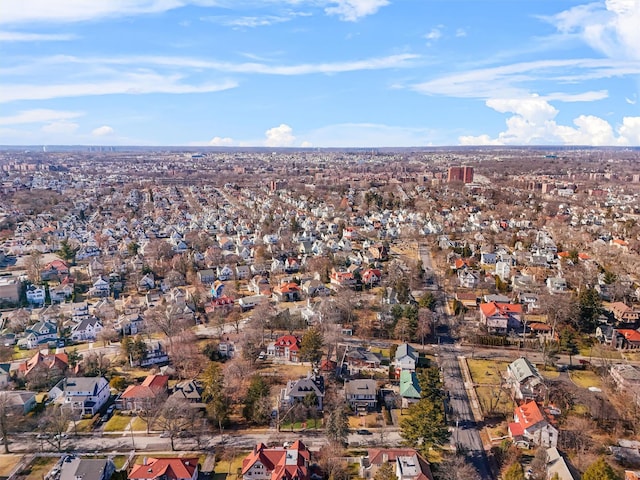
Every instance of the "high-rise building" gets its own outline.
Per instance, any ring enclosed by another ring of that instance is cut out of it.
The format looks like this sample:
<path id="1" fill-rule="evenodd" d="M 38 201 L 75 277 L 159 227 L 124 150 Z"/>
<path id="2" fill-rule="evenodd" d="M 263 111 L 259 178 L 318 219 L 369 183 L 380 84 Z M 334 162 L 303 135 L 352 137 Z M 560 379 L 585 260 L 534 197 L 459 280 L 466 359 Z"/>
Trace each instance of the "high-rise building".
<path id="1" fill-rule="evenodd" d="M 448 170 L 448 177 L 447 179 L 448 183 L 455 182 L 472 183 L 473 181 L 474 171 L 473 167 L 467 166 L 459 166 L 455 167 L 450 167 Z"/>

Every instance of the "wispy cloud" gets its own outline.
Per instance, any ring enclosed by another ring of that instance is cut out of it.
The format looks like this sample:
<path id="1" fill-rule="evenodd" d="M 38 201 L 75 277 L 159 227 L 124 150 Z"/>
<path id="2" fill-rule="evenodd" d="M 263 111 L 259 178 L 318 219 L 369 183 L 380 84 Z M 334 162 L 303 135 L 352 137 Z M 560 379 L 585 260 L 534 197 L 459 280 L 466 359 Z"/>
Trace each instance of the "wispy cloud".
<path id="1" fill-rule="evenodd" d="M 8 84 L 0 85 L 0 103 L 22 100 L 42 100 L 49 99 L 118 94 L 143 94 L 156 93 L 177 94 L 217 92 L 237 87 L 237 83 L 233 81 L 224 81 L 217 83 L 210 83 L 195 85 L 181 82 L 181 77 L 177 75 L 166 76 L 153 73 L 133 73 L 123 77 L 125 78 L 85 83 L 49 84 L 44 85 L 26 84 Z"/>
<path id="2" fill-rule="evenodd" d="M 289 10 L 281 14 L 271 15 L 240 16 L 236 17 L 225 15 L 207 16 L 199 18 L 201 20 L 235 28 L 252 28 L 263 27 L 288 22 L 298 17 L 307 17 L 313 15 L 309 12 L 300 11 L 298 12 Z"/>
<path id="3" fill-rule="evenodd" d="M 466 30 L 462 28 L 458 28 L 455 33 L 455 36 L 459 38 L 461 37 L 465 37 L 467 36 L 467 32 Z"/>
<path id="4" fill-rule="evenodd" d="M 432 28 L 425 36 L 426 39 L 430 41 L 434 41 L 440 39 L 442 36 L 442 30 L 443 26 L 439 24 L 439 26 Z"/>
<path id="5" fill-rule="evenodd" d="M 32 33 L 26 32 L 4 31 L 0 31 L 0 42 L 34 42 L 57 41 L 70 41 L 79 38 L 73 34 L 54 34 Z"/>
<path id="6" fill-rule="evenodd" d="M 32 109 L 18 112 L 17 114 L 9 116 L 0 117 L 0 125 L 9 125 L 26 124 L 45 123 L 57 121 L 66 121 L 80 117 L 84 115 L 84 112 L 70 111 L 64 111 L 48 109 Z"/>
<path id="7" fill-rule="evenodd" d="M 343 21 L 355 22 L 366 16 L 375 14 L 382 7 L 389 5 L 389 0 L 330 0 L 329 3 L 331 5 L 325 8 L 325 14 L 338 16 Z"/>
<path id="8" fill-rule="evenodd" d="M 425 95 L 439 95 L 463 98 L 484 98 L 507 97 L 511 98 L 526 97 L 533 93 L 528 86 L 534 84 L 540 88 L 542 82 L 552 82 L 556 87 L 558 83 L 574 84 L 594 79 L 614 77 L 640 73 L 640 62 L 625 62 L 607 59 L 563 59 L 559 60 L 543 60 L 517 63 L 495 67 L 476 69 L 449 74 L 410 86 L 414 90 Z M 591 101 L 605 98 L 605 91 L 599 91 L 576 94 L 558 93 L 550 93 L 551 98 L 569 101 Z"/>

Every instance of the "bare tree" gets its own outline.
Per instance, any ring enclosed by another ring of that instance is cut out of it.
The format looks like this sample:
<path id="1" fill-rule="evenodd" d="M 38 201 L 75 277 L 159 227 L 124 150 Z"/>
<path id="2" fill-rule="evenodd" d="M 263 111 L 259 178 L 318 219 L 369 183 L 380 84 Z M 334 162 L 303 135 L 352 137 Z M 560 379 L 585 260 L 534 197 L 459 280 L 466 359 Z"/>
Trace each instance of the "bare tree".
<path id="1" fill-rule="evenodd" d="M 436 480 L 480 480 L 480 476 L 475 468 L 467 460 L 463 455 L 456 454 L 454 455 L 445 457 L 443 461 L 438 466 L 435 476 Z"/>
<path id="2" fill-rule="evenodd" d="M 188 430 L 191 425 L 192 419 L 190 416 L 190 411 L 192 408 L 186 400 L 175 397 L 169 397 L 162 408 L 157 423 L 169 437 L 171 444 L 171 449 L 175 451 L 175 439 Z"/>
<path id="3" fill-rule="evenodd" d="M 174 337 L 185 328 L 186 322 L 179 307 L 164 301 L 146 312 L 145 316 L 147 320 L 154 329 L 164 334 L 167 338 L 169 342 L 169 353 L 173 356 L 174 350 Z"/>
<path id="4" fill-rule="evenodd" d="M 25 268 L 30 281 L 34 284 L 41 284 L 41 273 L 43 266 L 43 255 L 39 250 L 33 249 L 30 253 L 24 260 Z"/>
<path id="5" fill-rule="evenodd" d="M 72 414 L 71 409 L 57 405 L 53 405 L 48 408 L 46 412 L 41 418 L 39 431 L 47 433 L 47 442 L 51 444 L 58 451 L 62 451 L 62 444 L 64 440 L 69 423 L 72 418 Z"/>

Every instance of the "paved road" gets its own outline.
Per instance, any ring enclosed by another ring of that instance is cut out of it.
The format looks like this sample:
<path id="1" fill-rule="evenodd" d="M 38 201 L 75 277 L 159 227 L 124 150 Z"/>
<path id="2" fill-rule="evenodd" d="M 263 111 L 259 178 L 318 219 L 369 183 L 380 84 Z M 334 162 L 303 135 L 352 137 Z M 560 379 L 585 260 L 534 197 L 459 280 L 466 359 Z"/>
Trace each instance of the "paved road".
<path id="1" fill-rule="evenodd" d="M 449 418 L 458 425 L 453 427 L 451 441 L 454 447 L 465 453 L 470 462 L 475 466 L 482 480 L 493 480 L 479 431 L 474 418 L 457 357 L 459 353 L 454 345 L 443 344 L 438 349 L 439 355 L 438 360 L 443 373 L 445 388 L 449 394 Z"/>

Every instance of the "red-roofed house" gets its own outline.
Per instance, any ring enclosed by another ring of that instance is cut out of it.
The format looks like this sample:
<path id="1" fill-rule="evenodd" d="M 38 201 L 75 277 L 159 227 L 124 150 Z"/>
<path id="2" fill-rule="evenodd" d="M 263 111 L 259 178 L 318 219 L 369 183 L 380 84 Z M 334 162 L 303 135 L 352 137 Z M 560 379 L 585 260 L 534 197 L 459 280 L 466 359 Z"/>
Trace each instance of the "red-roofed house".
<path id="1" fill-rule="evenodd" d="M 542 446 L 548 448 L 557 446 L 558 436 L 558 431 L 547 419 L 535 401 L 529 401 L 515 408 L 514 413 L 514 422 L 509 424 L 509 435 L 514 441 L 523 440 L 527 440 L 538 446 Z"/>
<path id="2" fill-rule="evenodd" d="M 46 265 L 41 273 L 42 280 L 47 280 L 56 277 L 56 276 L 60 278 L 69 275 L 69 267 L 64 261 L 56 259 Z"/>
<path id="3" fill-rule="evenodd" d="M 489 333 L 506 334 L 509 329 L 521 330 L 522 304 L 501 303 L 495 302 L 488 302 L 480 305 L 481 322 L 486 326 Z"/>
<path id="4" fill-rule="evenodd" d="M 149 458 L 142 464 L 134 466 L 128 475 L 128 479 L 133 480 L 143 479 L 156 480 L 196 480 L 198 477 L 198 457 L 192 458 Z"/>
<path id="5" fill-rule="evenodd" d="M 292 335 L 285 335 L 278 338 L 274 343 L 274 357 L 294 362 L 299 361 L 300 342 L 298 338 Z"/>
<path id="6" fill-rule="evenodd" d="M 359 473 L 360 477 L 367 479 L 374 478 L 379 468 L 386 463 L 390 463 L 394 466 L 397 480 L 432 480 L 433 476 L 430 467 L 429 462 L 414 449 L 410 448 L 392 448 L 380 449 L 376 448 L 374 449 L 369 449 L 366 457 L 361 457 Z"/>
<path id="7" fill-rule="evenodd" d="M 294 282 L 286 282 L 276 286 L 273 290 L 273 297 L 276 301 L 280 302 L 297 301 L 300 299 L 300 286 Z"/>
<path id="8" fill-rule="evenodd" d="M 169 377 L 166 375 L 148 375 L 140 385 L 130 385 L 121 395 L 119 401 L 119 408 L 123 410 L 132 410 L 134 411 L 146 409 L 153 403 L 166 397 L 168 390 L 168 381 Z"/>
<path id="9" fill-rule="evenodd" d="M 353 286 L 357 283 L 353 273 L 349 271 L 341 271 L 333 270 L 330 275 L 330 283 L 335 285 L 344 286 Z"/>
<path id="10" fill-rule="evenodd" d="M 60 375 L 64 374 L 68 367 L 68 357 L 66 353 L 61 353 L 45 355 L 38 351 L 34 356 L 22 363 L 18 367 L 18 374 L 27 379 L 31 375 L 46 370 L 55 371 Z"/>
<path id="11" fill-rule="evenodd" d="M 264 444 L 260 443 L 256 445 L 251 453 L 243 460 L 242 469 L 243 480 L 309 480 L 310 476 L 310 453 L 302 441 L 295 441 L 288 449 L 284 448 L 267 448 Z"/>
<path id="12" fill-rule="evenodd" d="M 371 269 L 371 268 L 364 271 L 361 276 L 363 284 L 370 286 L 377 285 L 380 281 L 382 277 L 382 272 L 378 269 Z"/>
<path id="13" fill-rule="evenodd" d="M 614 329 L 611 342 L 612 346 L 618 349 L 627 349 L 631 350 L 640 349 L 640 333 L 638 330 L 628 329 Z"/>

